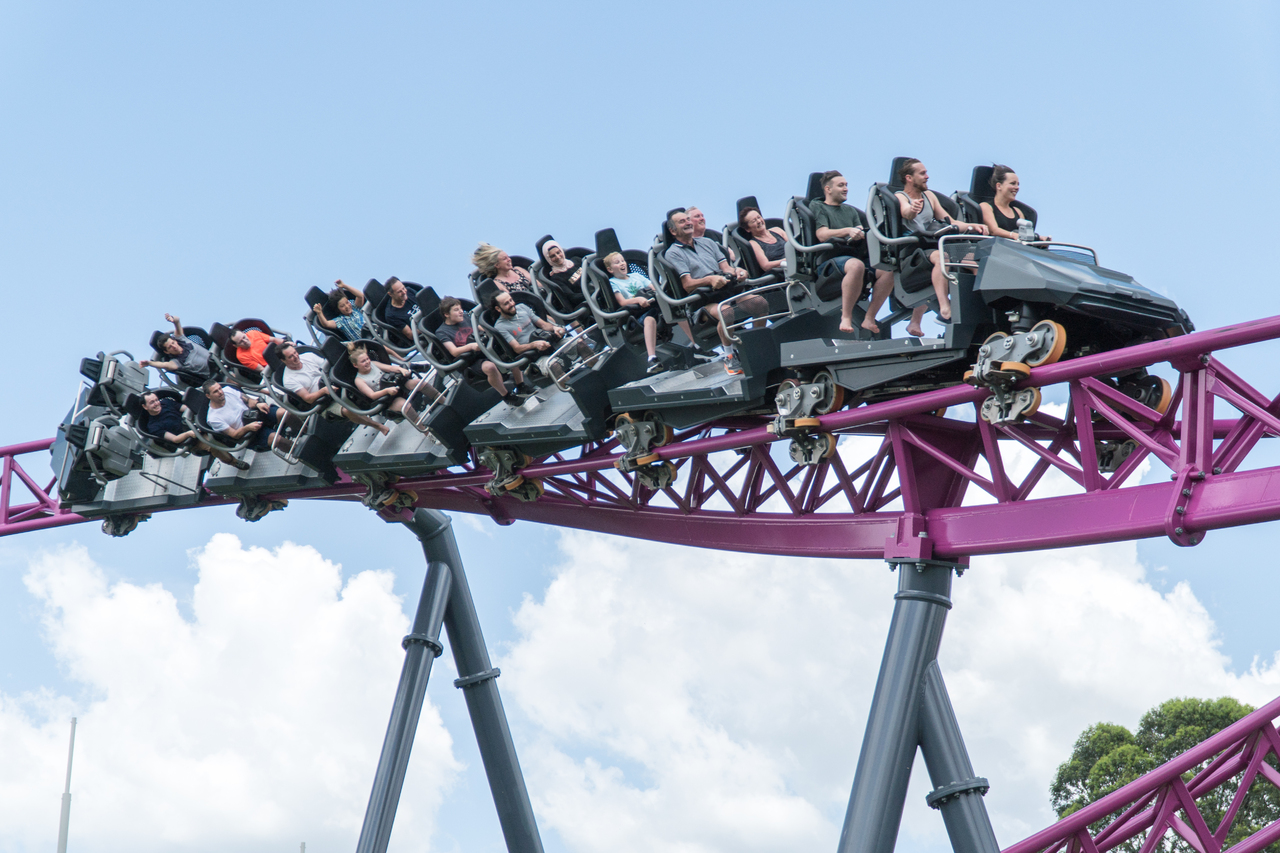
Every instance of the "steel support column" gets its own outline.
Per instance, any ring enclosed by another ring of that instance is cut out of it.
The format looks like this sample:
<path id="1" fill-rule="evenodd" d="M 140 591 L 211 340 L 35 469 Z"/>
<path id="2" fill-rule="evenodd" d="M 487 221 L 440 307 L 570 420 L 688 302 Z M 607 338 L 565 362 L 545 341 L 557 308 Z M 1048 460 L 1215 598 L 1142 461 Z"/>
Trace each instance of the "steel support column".
<path id="1" fill-rule="evenodd" d="M 981 798 L 987 781 L 975 778 L 935 660 L 950 602 L 952 571 L 963 568 L 953 563 L 931 560 L 891 561 L 899 571 L 899 590 L 895 595 L 895 606 L 839 844 L 839 853 L 892 853 L 895 846 L 916 749 L 922 746 L 935 789 L 928 797 L 929 805 L 941 809 L 954 850 L 958 853 L 999 853 Z"/>
<path id="2" fill-rule="evenodd" d="M 356 853 L 383 853 L 387 849 L 433 661 L 443 650 L 438 638 L 442 625 L 446 628 L 460 677 L 454 684 L 465 689 L 468 707 L 509 853 L 542 853 L 542 845 L 494 678 L 499 674 L 491 666 L 448 515 L 434 510 L 418 509 L 406 524 L 419 538 L 429 565 L 411 633 L 403 639 L 406 656 Z"/>

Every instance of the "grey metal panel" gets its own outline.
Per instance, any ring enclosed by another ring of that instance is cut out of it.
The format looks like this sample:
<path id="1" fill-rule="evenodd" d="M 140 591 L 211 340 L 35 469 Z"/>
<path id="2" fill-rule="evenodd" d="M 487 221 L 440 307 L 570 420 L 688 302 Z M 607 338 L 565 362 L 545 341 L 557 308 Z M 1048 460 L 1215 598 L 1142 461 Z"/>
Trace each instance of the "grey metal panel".
<path id="1" fill-rule="evenodd" d="M 199 501 L 201 492 L 199 483 L 203 457 L 192 455 L 169 457 L 145 457 L 141 468 L 107 484 L 95 497 L 93 501 L 71 506 L 72 511 L 87 517 L 155 511 L 172 507 L 193 505 Z"/>
<path id="2" fill-rule="evenodd" d="M 303 463 L 290 464 L 271 451 L 258 452 L 247 450 L 240 455 L 252 464 L 248 471 L 240 471 L 219 461 L 214 462 L 205 481 L 205 486 L 218 494 L 233 496 L 262 493 L 308 487 L 319 487 L 327 484 L 318 471 Z"/>
<path id="3" fill-rule="evenodd" d="M 404 476 L 414 476 L 449 467 L 454 462 L 450 457 L 450 450 L 432 435 L 422 433 L 405 420 L 392 424 L 390 433 L 386 436 L 373 427 L 360 427 L 343 446 L 342 451 L 334 459 L 335 464 L 348 473 L 376 472 L 391 472 Z"/>

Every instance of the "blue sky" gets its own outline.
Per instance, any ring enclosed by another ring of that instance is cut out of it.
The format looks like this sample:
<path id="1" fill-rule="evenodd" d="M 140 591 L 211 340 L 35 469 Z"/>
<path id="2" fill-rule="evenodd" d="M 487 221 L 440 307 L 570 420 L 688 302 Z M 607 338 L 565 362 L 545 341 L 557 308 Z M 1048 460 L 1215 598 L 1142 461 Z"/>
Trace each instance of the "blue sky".
<path id="1" fill-rule="evenodd" d="M 1178 300 L 1201 329 L 1273 314 L 1277 237 L 1269 226 L 1280 185 L 1278 12 L 1271 4 L 912 4 L 422 4 L 117 4 L 0 2 L 0 285 L 21 317 L 5 331 L 9 370 L 0 373 L 0 444 L 50 436 L 74 396 L 79 358 L 101 350 L 130 349 L 139 357 L 166 310 L 200 326 L 255 315 L 301 335 L 302 295 L 312 285 L 398 276 L 460 293 L 476 242 L 484 240 L 523 255 L 548 231 L 567 245 L 587 245 L 596 229 L 612 225 L 626 246 L 647 246 L 665 209 L 697 203 L 716 226 L 730 218 L 736 197 L 752 194 L 775 216 L 813 170 L 839 167 L 849 178 L 855 203 L 898 154 L 924 159 L 938 191 L 966 187 L 972 166 L 997 161 L 1015 167 L 1046 231 L 1097 248 L 1101 261 Z M 158 516 L 125 540 L 109 540 L 89 524 L 0 541 L 0 697 L 45 690 L 83 702 L 92 693 L 56 653 L 40 623 L 48 611 L 24 584 L 31 552 L 80 542 L 110 579 L 170 590 L 188 618 L 198 575 L 187 552 L 226 530 L 250 547 L 306 541 L 352 576 L 367 569 L 395 571 L 394 592 L 416 602 L 422 567 L 416 542 L 355 506 L 297 505 L 250 526 L 223 508 Z M 1167 594 L 1185 581 L 1214 624 L 1230 671 L 1240 675 L 1278 648 L 1264 596 L 1274 525 L 1214 533 L 1195 550 L 1153 540 L 1136 546 L 1147 585 Z M 516 625 L 573 566 L 577 543 L 525 522 L 506 528 L 457 524 L 486 634 L 498 653 L 528 648 L 536 629 Z M 499 841 L 461 704 L 441 670 L 431 693 L 464 764 L 435 822 L 434 849 L 493 849 Z M 1266 389 L 1277 347 L 1267 345 L 1227 363 Z M 521 703 L 512 703 L 517 734 L 544 731 Z M 628 769 L 625 750 L 583 747 L 583 754 Z M 549 850 L 579 849 L 582 844 L 546 829 Z M 1029 573 L 1052 559 L 1019 557 Z"/>

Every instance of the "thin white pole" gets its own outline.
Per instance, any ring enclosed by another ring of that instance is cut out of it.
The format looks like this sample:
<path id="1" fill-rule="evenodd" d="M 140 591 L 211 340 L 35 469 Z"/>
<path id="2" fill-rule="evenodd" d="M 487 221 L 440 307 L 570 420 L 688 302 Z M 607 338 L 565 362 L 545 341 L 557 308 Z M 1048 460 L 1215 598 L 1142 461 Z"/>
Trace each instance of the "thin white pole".
<path id="1" fill-rule="evenodd" d="M 61 802 L 61 811 L 57 849 L 57 853 L 66 853 L 67 846 L 71 798 L 70 787 L 76 725 L 78 720 L 72 717 L 65 787 Z"/>

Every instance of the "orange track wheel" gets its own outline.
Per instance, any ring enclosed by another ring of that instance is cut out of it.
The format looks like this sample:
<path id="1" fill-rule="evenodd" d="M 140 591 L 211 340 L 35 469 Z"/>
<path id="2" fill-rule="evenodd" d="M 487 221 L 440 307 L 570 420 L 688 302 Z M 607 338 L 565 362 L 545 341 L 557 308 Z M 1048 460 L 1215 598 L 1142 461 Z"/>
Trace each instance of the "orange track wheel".
<path id="1" fill-rule="evenodd" d="M 1032 332 L 1041 329 L 1047 331 L 1052 328 L 1054 336 L 1054 345 L 1043 357 L 1027 362 L 1033 367 L 1056 363 L 1061 357 L 1065 349 L 1067 335 L 1064 327 L 1052 320 L 1043 320 L 1033 325 Z"/>
<path id="2" fill-rule="evenodd" d="M 828 459 L 835 455 L 838 444 L 838 438 L 832 433 L 821 433 L 826 442 L 827 446 L 822 455 L 824 459 Z"/>
<path id="3" fill-rule="evenodd" d="M 1173 392 L 1170 383 L 1162 377 L 1158 377 L 1161 387 L 1161 395 L 1157 403 L 1153 408 L 1162 415 L 1167 412 L 1172 400 Z"/>
<path id="4" fill-rule="evenodd" d="M 1000 368 L 1002 371 L 1014 373 L 1018 373 L 1024 376 L 1029 376 L 1031 372 L 1031 368 L 1027 364 L 1020 362 L 1002 362 Z"/>
<path id="5" fill-rule="evenodd" d="M 810 428 L 819 426 L 820 422 L 818 418 L 799 418 L 794 421 L 795 428 Z"/>
<path id="6" fill-rule="evenodd" d="M 664 446 L 670 443 L 674 438 L 674 431 L 672 427 L 666 424 L 657 424 L 660 428 L 657 435 L 654 440 L 653 446 Z"/>
<path id="7" fill-rule="evenodd" d="M 997 331 L 984 340 L 983 345 L 990 344 L 1001 339 L 1008 337 L 1007 333 L 1001 331 Z"/>
<path id="8" fill-rule="evenodd" d="M 659 455 L 655 453 L 635 459 L 633 464 L 639 466 L 647 465 L 657 461 L 660 459 Z"/>
<path id="9" fill-rule="evenodd" d="M 513 480 L 503 486 L 506 491 L 511 491 L 523 484 L 525 482 L 525 478 L 521 475 L 517 475 Z"/>
<path id="10" fill-rule="evenodd" d="M 1039 388 L 1033 389 L 1035 396 L 1035 401 L 1031 407 L 1023 413 L 1023 417 L 1029 417 L 1037 412 L 1042 402 L 1042 395 Z"/>

